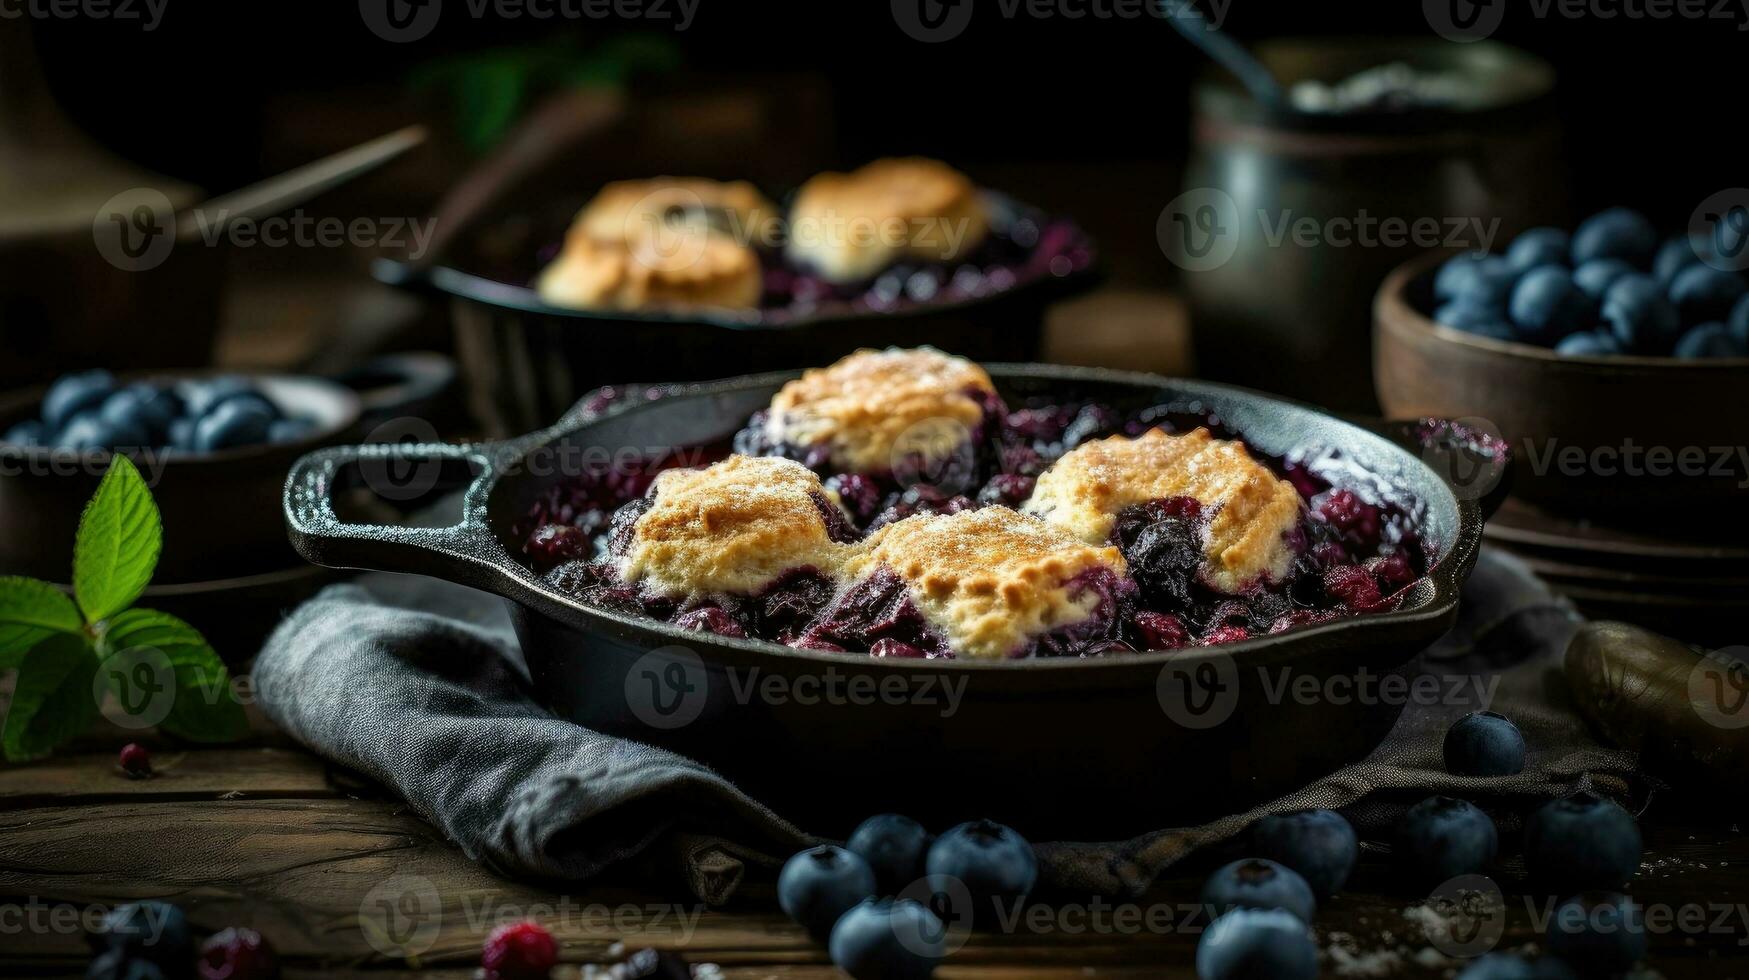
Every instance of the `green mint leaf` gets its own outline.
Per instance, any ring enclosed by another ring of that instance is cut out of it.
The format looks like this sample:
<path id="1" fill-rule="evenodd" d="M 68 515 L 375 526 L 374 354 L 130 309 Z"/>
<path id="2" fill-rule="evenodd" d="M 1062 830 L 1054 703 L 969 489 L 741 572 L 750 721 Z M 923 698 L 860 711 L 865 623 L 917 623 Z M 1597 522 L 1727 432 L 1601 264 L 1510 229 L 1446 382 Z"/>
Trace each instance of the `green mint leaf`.
<path id="1" fill-rule="evenodd" d="M 234 696 L 229 671 L 197 629 L 167 613 L 135 608 L 111 617 L 98 647 L 118 707 L 132 719 L 129 724 L 155 724 L 176 735 L 195 741 L 227 741 L 242 737 L 249 730 L 243 708 Z"/>
<path id="2" fill-rule="evenodd" d="M 20 666 L 27 652 L 52 633 L 79 633 L 84 623 L 76 606 L 63 592 L 48 583 L 24 577 L 0 576 L 0 671 Z"/>
<path id="3" fill-rule="evenodd" d="M 0 731 L 0 750 L 9 761 L 21 761 L 41 757 L 60 743 L 89 729 L 98 714 L 98 702 L 94 690 L 95 657 L 82 634 L 53 633 L 30 649 L 23 658 L 12 699 Z"/>
<path id="4" fill-rule="evenodd" d="M 75 544 L 73 584 L 76 598 L 88 622 L 96 623 L 130 606 L 144 591 L 155 568 L 162 545 L 162 531 L 159 512 L 144 481 L 132 462 L 124 456 L 114 455 L 110 468 L 81 517 Z"/>

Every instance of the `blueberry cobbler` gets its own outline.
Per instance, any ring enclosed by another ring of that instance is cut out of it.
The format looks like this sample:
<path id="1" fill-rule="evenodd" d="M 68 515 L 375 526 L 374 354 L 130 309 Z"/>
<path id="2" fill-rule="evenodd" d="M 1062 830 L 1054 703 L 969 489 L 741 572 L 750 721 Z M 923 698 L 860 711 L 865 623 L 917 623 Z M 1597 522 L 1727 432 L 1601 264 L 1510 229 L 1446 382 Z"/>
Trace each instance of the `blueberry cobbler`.
<path id="1" fill-rule="evenodd" d="M 963 174 L 938 161 L 920 158 L 879 159 L 850 173 L 819 173 L 797 190 L 787 211 L 771 203 L 748 182 L 666 177 L 608 184 L 576 215 L 562 241 L 536 256 L 543 268 L 532 285 L 545 303 L 574 309 L 671 312 L 712 309 L 767 323 L 814 315 L 891 311 L 994 295 L 1034 279 L 1066 276 L 1091 267 L 1091 244 L 1071 222 L 1051 218 L 977 187 Z"/>
<path id="2" fill-rule="evenodd" d="M 910 658 L 1084 657 L 1217 644 L 1390 608 L 1427 569 L 1427 556 L 1404 507 L 1331 486 L 1308 460 L 1260 457 L 1210 415 L 1151 407 L 1133 411 L 1099 403 L 1004 402 L 982 368 L 964 359 L 923 348 L 861 352 L 788 382 L 737 436 L 730 455 L 702 467 L 657 460 L 640 475 L 589 473 L 549 490 L 523 523 L 526 560 L 550 585 L 585 602 L 724 636 L 770 640 L 799 648 Z"/>

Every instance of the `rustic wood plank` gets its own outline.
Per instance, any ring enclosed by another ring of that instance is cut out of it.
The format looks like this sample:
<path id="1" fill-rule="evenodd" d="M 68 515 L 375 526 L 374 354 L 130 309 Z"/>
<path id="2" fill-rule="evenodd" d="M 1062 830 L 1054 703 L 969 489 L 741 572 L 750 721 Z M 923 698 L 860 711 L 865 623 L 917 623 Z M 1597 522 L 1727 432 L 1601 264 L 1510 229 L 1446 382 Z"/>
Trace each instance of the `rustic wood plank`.
<path id="1" fill-rule="evenodd" d="M 321 760 L 306 752 L 279 748 L 212 748 L 188 750 L 162 750 L 153 756 L 154 777 L 142 780 L 130 779 L 121 772 L 114 753 L 58 755 L 42 761 L 0 769 L 0 800 L 7 808 L 113 802 L 235 798 L 334 797 L 341 793 L 332 783 Z"/>

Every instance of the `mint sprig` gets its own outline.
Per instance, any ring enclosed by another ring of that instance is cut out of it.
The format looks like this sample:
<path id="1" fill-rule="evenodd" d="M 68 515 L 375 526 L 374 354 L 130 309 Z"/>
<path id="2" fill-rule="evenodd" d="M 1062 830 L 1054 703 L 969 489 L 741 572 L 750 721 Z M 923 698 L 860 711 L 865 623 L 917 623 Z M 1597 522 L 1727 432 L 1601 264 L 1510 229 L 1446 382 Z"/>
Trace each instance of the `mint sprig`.
<path id="1" fill-rule="evenodd" d="M 73 598 L 51 584 L 24 577 L 0 577 L 0 669 L 20 671 L 0 729 L 0 752 L 10 761 L 36 758 L 89 728 L 107 699 L 109 717 L 126 728 L 153 725 L 190 740 L 219 741 L 241 737 L 248 725 L 232 690 L 227 668 L 196 628 L 166 613 L 131 607 L 149 584 L 162 548 L 162 521 L 149 489 L 130 460 L 117 454 L 81 518 L 74 545 Z"/>

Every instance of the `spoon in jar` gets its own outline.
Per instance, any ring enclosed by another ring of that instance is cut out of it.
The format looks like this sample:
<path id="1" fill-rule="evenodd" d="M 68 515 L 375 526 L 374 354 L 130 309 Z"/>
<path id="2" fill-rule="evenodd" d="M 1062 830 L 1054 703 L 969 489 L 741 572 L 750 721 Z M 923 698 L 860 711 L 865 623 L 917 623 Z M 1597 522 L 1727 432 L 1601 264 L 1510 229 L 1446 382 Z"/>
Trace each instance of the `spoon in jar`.
<path id="1" fill-rule="evenodd" d="M 1217 29 L 1196 7 L 1193 0 L 1159 0 L 1161 12 L 1180 34 L 1237 78 L 1259 103 L 1271 108 L 1280 107 L 1283 102 L 1282 87 L 1271 70 L 1245 48 Z"/>

